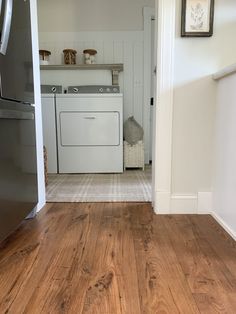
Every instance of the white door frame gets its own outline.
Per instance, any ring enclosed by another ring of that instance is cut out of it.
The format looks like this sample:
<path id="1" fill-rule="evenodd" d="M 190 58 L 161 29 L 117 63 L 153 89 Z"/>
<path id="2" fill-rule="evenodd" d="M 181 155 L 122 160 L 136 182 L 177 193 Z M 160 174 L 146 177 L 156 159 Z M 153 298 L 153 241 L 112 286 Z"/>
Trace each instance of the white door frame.
<path id="1" fill-rule="evenodd" d="M 172 126 L 173 104 L 173 93 L 174 87 L 173 83 L 174 65 L 174 51 L 175 29 L 175 1 L 171 0 L 156 0 L 156 35 L 157 39 L 156 56 L 157 71 L 156 94 L 156 106 L 154 120 L 154 136 L 153 173 L 153 205 L 156 213 L 170 213 L 171 192 L 172 160 Z M 38 132 L 37 136 L 38 142 L 38 169 L 40 176 L 40 202 L 42 205 L 45 201 L 45 195 L 43 171 L 43 158 L 41 138 L 42 138 L 42 131 L 38 124 Z M 38 96 L 38 105 L 36 102 L 36 107 L 39 111 L 39 116 L 41 120 L 40 99 Z M 35 0 L 31 0 L 34 5 L 35 13 L 37 8 Z M 151 66 L 146 67 L 150 70 Z M 39 79 L 39 70 L 38 72 L 38 81 Z M 34 20 L 36 24 L 37 19 Z M 37 42 L 35 38 L 36 47 Z"/>
<path id="2" fill-rule="evenodd" d="M 157 77 L 156 88 L 156 105 L 154 121 L 154 154 L 153 159 L 154 163 L 153 170 L 153 204 L 155 212 L 159 214 L 166 213 L 170 213 L 171 199 L 172 169 L 172 130 L 173 110 L 174 72 L 174 53 L 175 31 L 175 1 L 171 0 L 156 0 L 156 15 L 157 19 L 156 28 L 157 45 L 156 50 Z"/>
<path id="3" fill-rule="evenodd" d="M 38 25 L 37 4 L 37 0 L 30 0 L 31 20 L 33 56 L 33 70 L 34 68 L 33 74 L 35 98 L 35 104 L 34 102 L 35 110 L 35 114 L 36 136 L 37 162 L 37 169 L 38 191 L 38 203 L 36 209 L 38 212 L 43 208 L 46 202 L 45 188 L 44 165 L 43 140 L 42 121 L 41 102 L 40 79 L 40 71 L 38 51 L 39 51 L 38 36 Z"/>
<path id="4" fill-rule="evenodd" d="M 150 87 L 152 83 L 151 80 L 151 39 L 152 41 L 151 34 L 151 26 L 152 28 L 151 22 L 152 18 L 155 18 L 155 8 L 147 7 L 143 7 L 144 29 L 144 50 L 143 48 L 144 54 L 144 83 L 143 114 L 144 139 L 145 147 L 145 163 L 148 164 L 150 159 L 150 137 L 150 104 L 151 92 Z"/>

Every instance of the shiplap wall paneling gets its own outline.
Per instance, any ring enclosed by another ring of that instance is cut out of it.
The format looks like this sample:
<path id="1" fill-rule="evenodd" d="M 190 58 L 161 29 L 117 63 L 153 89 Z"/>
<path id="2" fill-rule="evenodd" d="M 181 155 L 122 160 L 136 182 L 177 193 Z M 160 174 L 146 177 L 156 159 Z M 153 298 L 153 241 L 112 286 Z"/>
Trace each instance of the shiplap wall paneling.
<path id="1" fill-rule="evenodd" d="M 133 115 L 137 121 L 143 126 L 144 125 L 143 104 L 144 91 L 143 83 L 144 69 L 143 32 L 97 32 L 65 33 L 40 33 L 40 49 L 49 49 L 52 53 L 50 60 L 51 64 L 59 64 L 63 63 L 63 55 L 62 51 L 66 48 L 71 48 L 77 50 L 77 63 L 83 63 L 83 50 L 87 48 L 95 48 L 98 52 L 96 59 L 97 63 L 124 63 L 124 72 L 120 73 L 119 80 L 121 91 L 124 95 L 124 120 Z M 112 84 L 110 71 L 71 71 L 42 71 L 41 76 L 42 83 L 47 84 L 62 84 L 65 88 L 69 85 L 104 84 Z"/>

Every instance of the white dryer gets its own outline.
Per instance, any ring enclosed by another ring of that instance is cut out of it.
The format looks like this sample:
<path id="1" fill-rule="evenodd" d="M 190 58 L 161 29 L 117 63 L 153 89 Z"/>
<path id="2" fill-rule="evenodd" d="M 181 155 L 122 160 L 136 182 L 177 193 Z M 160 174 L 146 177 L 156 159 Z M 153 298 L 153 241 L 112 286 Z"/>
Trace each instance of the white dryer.
<path id="1" fill-rule="evenodd" d="M 79 86 L 68 88 L 68 94 L 58 95 L 56 107 L 57 117 L 57 125 L 59 173 L 116 173 L 123 172 L 123 95 L 119 93 L 119 88 L 114 86 Z"/>

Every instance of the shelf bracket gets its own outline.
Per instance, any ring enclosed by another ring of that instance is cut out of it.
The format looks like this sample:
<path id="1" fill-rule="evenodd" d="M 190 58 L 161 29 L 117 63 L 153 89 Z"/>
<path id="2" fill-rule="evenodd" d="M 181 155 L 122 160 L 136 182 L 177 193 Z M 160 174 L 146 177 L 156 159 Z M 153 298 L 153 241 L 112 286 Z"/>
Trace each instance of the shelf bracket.
<path id="1" fill-rule="evenodd" d="M 119 71 L 118 70 L 114 70 L 113 68 L 112 73 L 112 85 L 119 85 Z"/>

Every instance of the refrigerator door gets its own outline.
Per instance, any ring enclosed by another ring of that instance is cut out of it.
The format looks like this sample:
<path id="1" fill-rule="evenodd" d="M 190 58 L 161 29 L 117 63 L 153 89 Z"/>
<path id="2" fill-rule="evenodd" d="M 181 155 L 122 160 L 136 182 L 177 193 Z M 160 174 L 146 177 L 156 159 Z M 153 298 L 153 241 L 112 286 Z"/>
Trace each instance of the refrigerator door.
<path id="1" fill-rule="evenodd" d="M 38 200 L 37 193 L 37 179 L 36 150 L 34 110 L 33 106 L 7 101 L 0 100 L 0 187 L 0 242 L 6 238 L 36 206 Z"/>
<path id="2" fill-rule="evenodd" d="M 34 103 L 33 69 L 32 56 L 31 26 L 30 13 L 30 0 L 0 0 L 0 5 L 2 2 L 0 20 L 0 34 L 1 38 L 0 43 L 0 97 L 5 99 L 14 100 L 26 103 Z"/>

